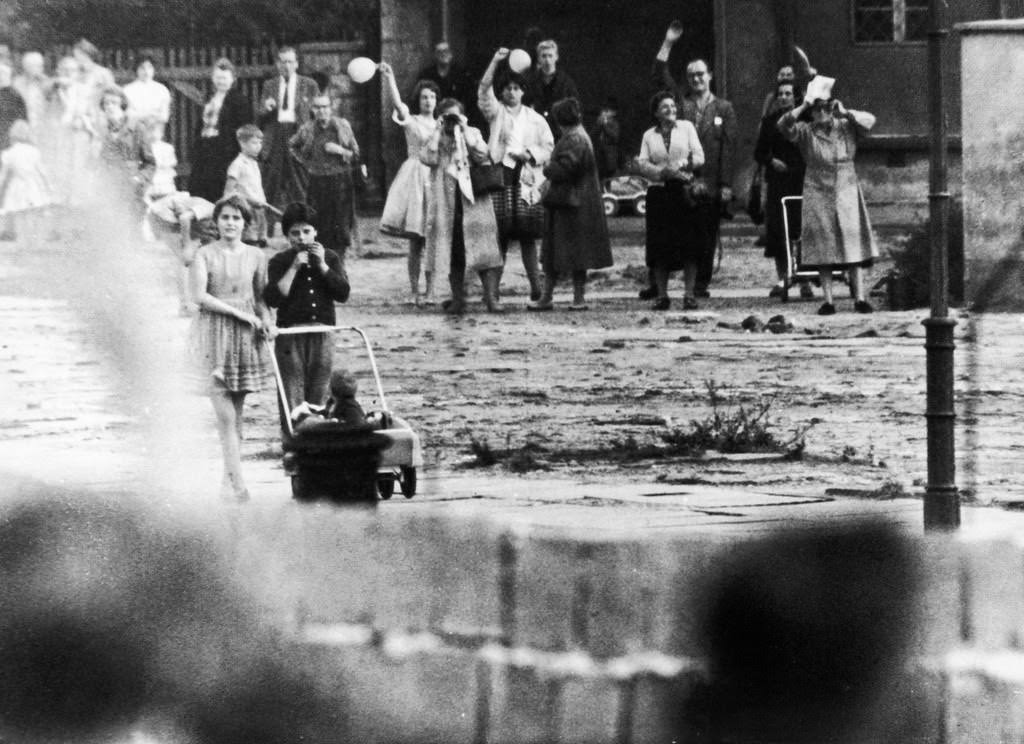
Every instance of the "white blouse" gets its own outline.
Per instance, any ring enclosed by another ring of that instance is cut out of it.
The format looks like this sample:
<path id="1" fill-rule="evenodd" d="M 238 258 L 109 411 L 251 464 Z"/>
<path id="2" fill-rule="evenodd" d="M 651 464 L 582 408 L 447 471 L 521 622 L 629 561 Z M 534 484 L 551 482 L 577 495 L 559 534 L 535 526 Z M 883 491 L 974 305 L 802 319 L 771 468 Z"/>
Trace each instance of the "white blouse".
<path id="1" fill-rule="evenodd" d="M 698 168 L 704 164 L 705 156 L 696 130 L 692 123 L 686 120 L 677 120 L 670 134 L 669 147 L 666 151 L 663 135 L 658 126 L 653 127 L 644 133 L 637 162 L 638 168 L 643 175 L 651 180 L 661 181 L 661 170 L 667 166 L 678 169 L 688 165 L 692 168 Z"/>

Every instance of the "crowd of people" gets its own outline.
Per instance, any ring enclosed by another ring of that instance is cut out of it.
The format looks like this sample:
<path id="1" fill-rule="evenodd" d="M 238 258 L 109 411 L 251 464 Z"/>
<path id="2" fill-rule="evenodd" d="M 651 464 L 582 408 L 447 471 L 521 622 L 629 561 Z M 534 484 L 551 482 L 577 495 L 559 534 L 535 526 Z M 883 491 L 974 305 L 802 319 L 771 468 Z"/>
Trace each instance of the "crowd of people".
<path id="1" fill-rule="evenodd" d="M 163 139 L 173 100 L 149 56 L 137 59 L 133 81 L 119 88 L 93 45 L 83 38 L 48 78 L 41 53 L 25 52 L 17 78 L 11 60 L 0 58 L 0 214 L 5 232 L 33 233 L 32 217 L 56 204 L 74 210 L 96 198 L 96 178 L 103 177 L 148 236 L 166 241 L 178 257 L 181 309 L 194 316 L 192 350 L 217 417 L 225 464 L 223 491 L 231 499 L 247 498 L 238 452 L 245 395 L 261 389 L 266 375 L 263 340 L 273 338 L 289 409 L 325 403 L 332 371 L 331 345 L 322 334 L 277 334 L 279 327 L 335 323 L 334 304 L 347 301 L 350 290 L 344 264 L 354 225 L 354 178 L 361 154 L 351 124 L 337 113 L 337 101 L 313 79 L 300 74 L 296 49 L 282 46 L 276 55 L 277 74 L 266 80 L 255 103 L 240 92 L 232 61 L 219 58 L 210 69 L 210 92 L 193 139 L 188 190 L 179 190 L 174 147 Z M 382 232 L 407 239 L 410 301 L 458 315 L 467 311 L 466 272 L 478 275 L 487 312 L 502 313 L 501 282 L 509 247 L 516 242 L 530 289 L 529 311 L 552 311 L 557 281 L 572 280 L 571 311 L 587 311 L 586 272 L 613 264 L 599 180 L 626 169 L 648 180 L 645 249 L 650 284 L 639 293 L 657 312 L 670 309 L 669 280 L 672 272 L 683 272 L 683 309 L 695 309 L 709 295 L 721 221 L 730 211 L 738 156 L 734 106 L 712 92 L 713 73 L 703 58 L 688 61 L 685 84 L 674 79 L 667 62 L 683 26 L 672 22 L 651 68 L 651 128 L 644 132 L 637 157 L 625 165 L 615 99 L 604 100 L 594 128 L 587 132 L 577 85 L 560 66 L 557 42 L 541 38 L 533 65 L 513 67 L 509 48 L 498 48 L 478 79 L 456 63 L 447 42 L 436 45 L 434 63 L 422 70 L 408 103 L 403 99 L 391 64 L 380 62 L 385 106 L 406 137 L 407 156 L 390 185 L 380 222 Z M 767 185 L 765 253 L 775 261 L 780 293 L 792 269 L 782 223 L 782 197 L 803 196 L 802 265 L 818 272 L 824 298 L 819 314 L 836 312 L 831 279 L 837 269 L 850 273 L 857 312 L 870 312 L 861 272 L 878 255 L 853 165 L 858 135 L 872 127 L 872 115 L 847 109 L 826 91 L 810 94 L 813 71 L 784 68 L 767 99 L 754 157 Z M 278 225 L 289 246 L 268 259 L 265 251 Z M 47 163 L 68 177 L 51 178 Z"/>

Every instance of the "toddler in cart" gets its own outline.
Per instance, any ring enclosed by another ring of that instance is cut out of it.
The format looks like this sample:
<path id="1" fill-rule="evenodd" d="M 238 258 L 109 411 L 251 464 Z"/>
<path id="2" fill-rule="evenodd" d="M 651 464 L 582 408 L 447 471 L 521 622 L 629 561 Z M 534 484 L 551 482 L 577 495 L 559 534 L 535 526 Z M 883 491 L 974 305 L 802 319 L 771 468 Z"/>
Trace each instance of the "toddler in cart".
<path id="1" fill-rule="evenodd" d="M 322 406 L 303 402 L 294 408 L 290 414 L 293 425 L 297 432 L 325 422 L 338 423 L 347 427 L 361 427 L 367 424 L 366 414 L 356 399 L 358 384 L 356 379 L 348 370 L 337 369 L 332 372 L 329 385 L 330 396 L 326 405 Z"/>

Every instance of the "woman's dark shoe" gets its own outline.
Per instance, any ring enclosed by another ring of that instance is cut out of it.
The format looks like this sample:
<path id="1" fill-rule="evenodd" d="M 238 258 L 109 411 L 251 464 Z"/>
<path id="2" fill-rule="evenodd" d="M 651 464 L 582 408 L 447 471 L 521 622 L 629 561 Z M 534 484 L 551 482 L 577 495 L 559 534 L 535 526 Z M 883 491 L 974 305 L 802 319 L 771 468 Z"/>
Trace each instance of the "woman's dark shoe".
<path id="1" fill-rule="evenodd" d="M 695 310 L 699 309 L 699 305 L 696 299 L 688 296 L 683 298 L 683 308 L 686 310 Z"/>
<path id="2" fill-rule="evenodd" d="M 781 284 L 773 286 L 769 293 L 769 298 L 773 298 L 782 297 L 786 291 L 786 287 Z"/>
<path id="3" fill-rule="evenodd" d="M 829 302 L 824 302 L 819 308 L 817 312 L 818 315 L 834 315 L 836 311 L 835 305 Z"/>
<path id="4" fill-rule="evenodd" d="M 442 302 L 441 307 L 444 312 L 451 315 L 460 315 L 464 313 L 465 307 L 465 303 L 461 300 L 449 299 Z"/>
<path id="5" fill-rule="evenodd" d="M 554 310 L 554 305 L 550 302 L 542 302 L 536 301 L 527 305 L 526 309 L 531 312 L 545 312 Z"/>
<path id="6" fill-rule="evenodd" d="M 863 300 L 857 300 L 854 304 L 854 310 L 859 313 L 866 314 L 873 313 L 874 309 L 872 305 L 867 301 Z"/>
<path id="7" fill-rule="evenodd" d="M 657 296 L 657 289 L 652 287 L 646 287 L 640 290 L 638 294 L 639 299 L 644 300 L 654 300 Z"/>
<path id="8" fill-rule="evenodd" d="M 711 292 L 706 288 L 699 288 L 694 290 L 694 294 L 696 298 L 708 299 L 711 298 Z"/>
<path id="9" fill-rule="evenodd" d="M 670 309 L 671 303 L 670 298 L 666 297 L 658 297 L 654 302 L 652 306 L 652 310 L 658 311 L 662 311 Z"/>

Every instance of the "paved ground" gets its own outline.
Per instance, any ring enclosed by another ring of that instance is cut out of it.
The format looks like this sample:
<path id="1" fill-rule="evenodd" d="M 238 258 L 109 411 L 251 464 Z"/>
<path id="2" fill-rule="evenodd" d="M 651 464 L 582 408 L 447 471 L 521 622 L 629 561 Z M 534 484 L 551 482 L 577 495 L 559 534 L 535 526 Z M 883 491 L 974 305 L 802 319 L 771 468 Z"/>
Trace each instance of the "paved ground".
<path id="1" fill-rule="evenodd" d="M 765 298 L 767 262 L 744 234 L 729 236 L 714 298 L 698 312 L 655 314 L 634 298 L 641 261 L 638 220 L 614 220 L 617 265 L 592 279 L 591 313 L 526 314 L 523 279 L 514 254 L 506 280 L 506 316 L 474 314 L 455 320 L 401 302 L 405 281 L 401 246 L 375 240 L 371 224 L 365 228 L 363 251 L 349 262 L 355 292 L 342 320 L 366 328 L 375 342 L 391 407 L 414 422 L 424 439 L 427 459 L 420 495 L 409 503 L 397 497 L 382 509 L 484 515 L 525 528 L 610 533 L 627 530 L 751 532 L 799 522 L 825 524 L 876 513 L 919 530 L 924 472 L 923 311 L 838 315 L 826 322 L 813 313 L 819 301 L 778 304 Z M 6 470 L 54 481 L 108 488 L 132 484 L 204 508 L 215 503 L 220 458 L 207 401 L 180 385 L 188 319 L 176 316 L 166 256 L 154 245 L 126 257 L 70 242 L 23 247 L 0 242 L 0 328 L 5 329 L 0 351 L 0 433 Z M 1019 465 L 1024 326 L 1020 316 L 961 317 L 957 377 L 961 482 L 979 502 L 1007 501 L 1024 496 L 1024 480 Z M 772 418 L 780 434 L 807 428 L 805 457 L 794 461 L 762 456 L 722 458 L 641 457 L 644 447 L 661 446 L 664 432 L 711 413 L 705 381 L 714 379 L 731 409 L 773 397 Z M 255 509 L 288 506 L 290 489 L 280 469 L 273 399 L 254 396 L 247 417 L 246 464 Z M 965 523 L 975 529 L 1016 527 L 1013 513 L 992 507 L 965 509 Z M 781 313 L 792 326 L 785 334 L 749 333 L 738 326 L 746 316 Z M 471 443 L 485 443 L 507 463 L 481 469 Z M 342 343 L 338 351 L 356 365 L 360 356 Z"/>

